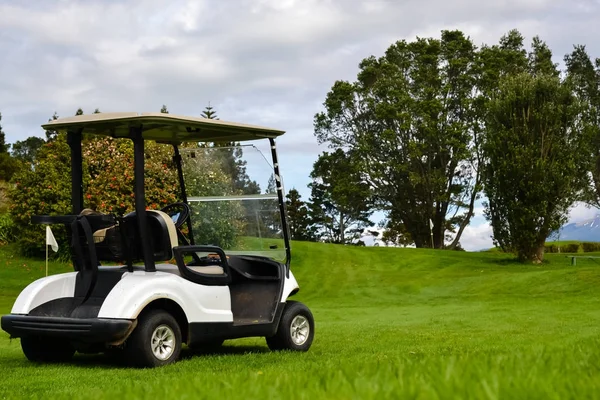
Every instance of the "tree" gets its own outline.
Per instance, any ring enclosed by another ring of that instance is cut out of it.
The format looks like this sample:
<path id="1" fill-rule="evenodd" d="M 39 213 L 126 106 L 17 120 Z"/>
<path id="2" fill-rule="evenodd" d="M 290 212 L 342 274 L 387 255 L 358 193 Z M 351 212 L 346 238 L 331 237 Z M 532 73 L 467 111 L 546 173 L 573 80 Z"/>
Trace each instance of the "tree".
<path id="1" fill-rule="evenodd" d="M 13 144 L 11 152 L 14 157 L 19 160 L 28 164 L 32 164 L 33 163 L 37 153 L 41 147 L 45 143 L 44 139 L 36 136 L 32 136 L 22 141 L 18 141 Z"/>
<path id="2" fill-rule="evenodd" d="M 371 204 L 372 193 L 368 184 L 362 180 L 359 165 L 351 156 L 339 149 L 331 153 L 326 152 L 322 153 L 314 164 L 311 174 L 312 182 L 309 186 L 311 190 L 311 200 L 310 217 L 312 224 L 319 228 L 320 238 L 336 243 L 348 243 L 360 236 L 365 227 L 373 225 L 369 218 L 372 213 Z"/>
<path id="3" fill-rule="evenodd" d="M 58 134 L 58 132 L 53 130 L 47 130 L 45 131 L 46 141 L 49 142 L 55 140 Z M 49 122 L 55 120 L 57 120 L 59 117 L 57 113 L 55 111 L 53 115 L 48 121 Z"/>
<path id="4" fill-rule="evenodd" d="M 161 113 L 163 113 L 168 114 L 169 112 L 166 105 L 162 105 L 160 112 Z"/>
<path id="5" fill-rule="evenodd" d="M 414 42 L 399 41 L 389 47 L 384 56 L 377 59 L 373 56 L 362 61 L 356 82 L 339 81 L 334 84 L 324 103 L 325 111 L 317 114 L 314 121 L 315 133 L 320 143 L 327 142 L 334 148 L 350 150 L 360 162 L 360 171 L 374 195 L 377 208 L 385 210 L 390 218 L 396 218 L 395 225 L 402 223 L 417 247 L 431 247 L 429 220 L 433 220 L 434 247 L 442 249 L 450 215 L 454 225 L 466 226 L 472 215 L 472 207 L 465 215 L 457 213 L 473 202 L 478 193 L 474 169 L 469 167 L 469 161 L 473 159 L 473 131 L 476 121 L 475 105 L 477 76 L 476 49 L 472 42 L 459 31 L 442 31 L 441 40 L 417 38 Z M 462 230 L 458 231 L 456 240 L 457 244 Z M 464 198 L 474 199 L 465 203 Z"/>
<path id="6" fill-rule="evenodd" d="M 219 119 L 216 114 L 216 111 L 214 111 L 212 106 L 211 106 L 209 101 L 209 105 L 205 107 L 205 110 L 201 112 L 202 117 L 209 119 L 214 119 L 218 120 Z"/>
<path id="7" fill-rule="evenodd" d="M 0 125 L 0 153 L 8 153 L 10 145 L 6 143 L 6 140 L 5 133 L 3 132 L 1 124 Z M 0 124 L 2 120 L 2 115 L 0 112 Z"/>
<path id="8" fill-rule="evenodd" d="M 211 147 L 219 148 L 218 154 L 222 155 L 222 164 L 225 173 L 232 177 L 232 183 L 234 191 L 244 194 L 256 194 L 260 193 L 260 187 L 258 183 L 250 179 L 246 171 L 246 166 L 247 162 L 243 159 L 243 151 L 239 143 L 233 142 L 214 142 Z M 218 120 L 216 113 L 210 103 L 202 113 L 202 117 L 209 119 L 214 119 Z"/>
<path id="9" fill-rule="evenodd" d="M 568 210 L 585 181 L 585 162 L 584 157 L 585 139 L 582 133 L 582 122 L 579 116 L 581 108 L 568 86 L 553 73 L 533 71 L 502 77 L 495 98 L 489 102 L 489 111 L 486 117 L 486 131 L 482 149 L 487 161 L 484 173 L 484 185 L 488 203 L 485 213 L 493 228 L 494 242 L 504 250 L 516 253 L 520 260 L 538 263 L 543 260 L 545 241 L 549 234 L 559 228 L 567 220 Z"/>
<path id="10" fill-rule="evenodd" d="M 0 124 L 0 181 L 9 181 L 15 173 L 19 170 L 21 166 L 18 160 L 17 160 L 9 154 L 10 145 L 6 143 L 5 133 L 4 133 Z M 2 116 L 0 113 L 0 123 Z"/>
<path id="11" fill-rule="evenodd" d="M 589 148 L 586 152 L 589 158 L 589 172 L 590 182 L 585 188 L 582 195 L 582 200 L 594 207 L 600 207 L 600 58 L 596 58 L 593 63 L 586 51 L 585 46 L 575 46 L 573 52 L 565 56 L 565 61 L 567 72 L 567 80 L 573 89 L 576 97 L 583 103 L 584 107 L 582 117 L 586 124 L 586 132 L 589 139 Z"/>
<path id="12" fill-rule="evenodd" d="M 305 202 L 301 200 L 301 195 L 296 189 L 292 188 L 286 196 L 286 207 L 287 211 L 290 235 L 292 240 L 310 241 L 314 240 L 314 233 L 310 223 L 309 210 Z"/>

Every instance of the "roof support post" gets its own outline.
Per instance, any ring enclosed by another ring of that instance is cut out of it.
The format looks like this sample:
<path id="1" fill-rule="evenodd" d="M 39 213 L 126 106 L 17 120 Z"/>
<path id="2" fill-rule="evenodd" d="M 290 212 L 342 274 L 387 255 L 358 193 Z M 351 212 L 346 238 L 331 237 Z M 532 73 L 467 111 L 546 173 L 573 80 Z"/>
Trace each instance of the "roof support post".
<path id="1" fill-rule="evenodd" d="M 174 153 L 173 160 L 176 166 L 178 174 L 178 178 L 180 186 L 181 194 L 181 200 L 186 204 L 188 204 L 185 182 L 182 169 L 182 158 L 179 151 L 178 145 L 175 143 L 173 143 Z M 190 244 L 193 245 L 195 244 L 192 226 L 192 218 L 190 217 L 187 221 L 187 225 L 189 234 Z"/>
<path id="2" fill-rule="evenodd" d="M 82 130 L 81 128 L 74 131 L 69 131 L 67 134 L 67 143 L 69 144 L 71 155 L 71 183 L 72 213 L 77 216 L 83 209 L 83 194 L 82 171 L 82 150 L 81 146 L 82 136 Z"/>
<path id="3" fill-rule="evenodd" d="M 291 253 L 289 233 L 285 200 L 284 198 L 283 187 L 280 175 L 275 140 L 272 138 L 268 138 L 271 146 L 271 152 L 274 170 L 274 175 L 278 198 L 282 228 L 286 253 L 286 260 L 287 270 L 289 273 L 289 268 L 291 260 Z"/>
<path id="4" fill-rule="evenodd" d="M 154 272 L 156 271 L 153 253 L 150 244 L 150 234 L 148 228 L 145 199 L 144 168 L 144 140 L 142 136 L 142 126 L 130 127 L 130 136 L 134 144 L 134 170 L 135 192 L 135 207 L 140 240 L 145 268 L 146 272 Z"/>

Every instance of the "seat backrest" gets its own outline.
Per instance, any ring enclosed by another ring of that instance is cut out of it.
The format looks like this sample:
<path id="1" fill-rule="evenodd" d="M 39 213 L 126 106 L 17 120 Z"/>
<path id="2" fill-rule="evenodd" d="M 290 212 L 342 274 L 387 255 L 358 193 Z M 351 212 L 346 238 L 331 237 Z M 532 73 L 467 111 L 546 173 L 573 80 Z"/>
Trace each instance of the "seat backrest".
<path id="1" fill-rule="evenodd" d="M 164 212 L 157 210 L 146 210 L 150 244 L 154 257 L 154 261 L 167 261 L 173 259 L 173 247 L 178 247 L 178 241 L 176 228 L 172 219 Z M 137 220 L 137 214 L 133 212 L 126 215 L 124 219 L 128 220 L 128 225 L 134 230 L 134 246 L 133 257 L 138 260 L 143 259 L 141 243 L 141 238 L 138 231 Z"/>

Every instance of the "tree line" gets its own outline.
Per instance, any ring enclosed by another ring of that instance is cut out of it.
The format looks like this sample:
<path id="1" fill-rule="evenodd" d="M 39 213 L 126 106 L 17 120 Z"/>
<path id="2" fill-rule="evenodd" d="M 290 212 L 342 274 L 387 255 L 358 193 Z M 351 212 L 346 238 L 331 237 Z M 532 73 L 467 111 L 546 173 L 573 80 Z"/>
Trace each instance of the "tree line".
<path id="1" fill-rule="evenodd" d="M 387 239 L 397 243 L 413 243 L 416 247 L 457 248 L 465 228 L 473 218 L 476 201 L 485 195 L 485 215 L 492 225 L 494 245 L 515 254 L 523 261 L 542 262 L 545 239 L 567 221 L 569 208 L 577 201 L 600 206 L 600 59 L 592 60 L 583 45 L 577 45 L 564 58 L 564 69 L 560 70 L 552 58 L 552 51 L 542 39 L 536 36 L 527 50 L 522 35 L 515 29 L 501 37 L 497 44 L 477 46 L 460 31 L 441 31 L 441 38 L 418 38 L 413 41 L 401 40 L 391 45 L 381 57 L 368 57 L 360 62 L 356 81 L 335 81 L 325 98 L 323 110 L 314 116 L 314 133 L 319 142 L 327 144 L 334 152 L 320 155 L 314 169 L 328 168 L 329 176 L 313 175 L 312 195 L 317 200 L 319 188 L 330 185 L 348 209 L 338 209 L 337 225 L 330 231 L 351 229 L 344 220 L 351 214 L 359 224 L 370 210 L 382 210 L 386 215 Z M 343 166 L 341 172 L 328 165 L 334 158 Z M 329 203 L 320 208 L 326 212 L 332 208 Z"/>
<path id="2" fill-rule="evenodd" d="M 526 49 L 524 37 L 515 29 L 501 37 L 497 44 L 476 46 L 462 31 L 441 31 L 441 38 L 421 38 L 393 43 L 381 57 L 370 56 L 361 61 L 355 81 L 336 81 L 326 95 L 322 111 L 314 115 L 314 134 L 319 142 L 330 148 L 319 156 L 310 175 L 310 198 L 304 202 L 294 188 L 286 196 L 292 239 L 352 243 L 374 223 L 370 221 L 373 211 L 385 212 L 385 240 L 400 244 L 413 244 L 418 247 L 459 249 L 461 236 L 473 217 L 476 202 L 484 197 L 485 215 L 492 227 L 494 244 L 505 251 L 515 253 L 521 261 L 542 262 L 545 239 L 566 222 L 569 208 L 579 200 L 600 207 L 600 59 L 591 59 L 583 45 L 575 45 L 571 53 L 564 56 L 564 69 L 559 69 L 547 44 L 536 35 Z M 46 132 L 46 138 L 29 138 L 8 147 L 0 133 L 0 161 L 4 180 L 33 169 L 43 150 L 58 138 L 56 132 Z M 248 178 L 240 153 L 232 146 L 223 165 L 242 193 L 261 193 L 259 185 Z M 202 114 L 208 118 L 216 117 L 210 105 Z"/>

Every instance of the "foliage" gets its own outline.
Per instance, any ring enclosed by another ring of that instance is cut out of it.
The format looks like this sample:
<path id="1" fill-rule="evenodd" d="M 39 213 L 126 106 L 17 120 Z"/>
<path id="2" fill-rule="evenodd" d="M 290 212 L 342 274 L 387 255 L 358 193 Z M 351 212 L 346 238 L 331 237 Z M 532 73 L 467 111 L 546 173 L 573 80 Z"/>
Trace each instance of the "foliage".
<path id="1" fill-rule="evenodd" d="M 24 140 L 15 142 L 12 146 L 11 152 L 12 156 L 28 165 L 32 164 L 35 158 L 37 153 L 41 147 L 45 142 L 45 140 L 39 137 L 35 136 L 31 136 Z"/>
<path id="2" fill-rule="evenodd" d="M 365 228 L 374 224 L 368 218 L 372 214 L 371 205 L 372 193 L 367 183 L 362 180 L 358 164 L 352 156 L 337 148 L 333 153 L 323 152 L 314 164 L 311 174 L 312 182 L 309 186 L 311 190 L 310 222 L 319 230 L 315 233 L 323 240 L 338 243 L 348 243 L 358 238 Z"/>
<path id="3" fill-rule="evenodd" d="M 88 167 L 89 181 L 85 188 L 84 202 L 85 206 L 101 212 L 122 215 L 135 209 L 134 189 L 133 142 L 126 139 L 115 139 L 107 137 L 98 137 L 83 141 L 83 155 Z M 151 209 L 159 209 L 170 203 L 177 202 L 178 182 L 176 170 L 172 163 L 172 147 L 162 144 L 158 144 L 152 141 L 145 141 L 145 186 L 146 204 Z"/>
<path id="4" fill-rule="evenodd" d="M 2 129 L 2 126 L 0 125 L 0 153 L 8 153 L 10 146 L 10 145 L 6 143 L 6 138 L 5 134 Z M 1 122 L 2 118 L 2 114 L 0 112 L 0 124 Z"/>
<path id="5" fill-rule="evenodd" d="M 600 243 L 596 242 L 583 242 L 581 245 L 583 252 L 587 253 L 588 252 L 599 252 L 600 250 Z"/>
<path id="6" fill-rule="evenodd" d="M 585 106 L 582 113 L 582 117 L 587 126 L 587 134 L 590 140 L 590 146 L 586 153 L 589 157 L 589 169 L 590 183 L 585 187 L 582 200 L 595 207 L 600 207 L 600 58 L 596 58 L 593 63 L 586 51 L 585 46 L 576 46 L 572 53 L 565 56 L 565 61 L 567 72 L 567 80 L 572 87 L 576 96 Z"/>
<path id="7" fill-rule="evenodd" d="M 362 60 L 356 82 L 337 81 L 327 95 L 324 105 L 325 111 L 315 115 L 315 134 L 321 143 L 328 142 L 332 147 L 350 149 L 361 162 L 361 171 L 375 196 L 378 208 L 386 210 L 396 226 L 402 223 L 417 247 L 431 247 L 429 221 L 433 220 L 434 244 L 436 248 L 443 248 L 446 230 L 455 226 L 466 226 L 472 215 L 472 206 L 479 190 L 474 154 L 473 132 L 476 122 L 475 106 L 476 88 L 476 49 L 472 42 L 459 31 L 442 31 L 441 39 L 418 39 L 413 42 L 399 41 L 389 47 L 384 56 L 379 58 L 372 57 Z M 462 232 L 461 228 L 457 234 L 456 244 Z M 458 213 L 467 208 L 465 215 Z"/>
<path id="8" fill-rule="evenodd" d="M 217 116 L 216 111 L 214 111 L 213 107 L 209 105 L 204 108 L 206 109 L 202 111 L 201 116 L 208 119 L 214 119 L 218 120 L 219 119 Z"/>
<path id="9" fill-rule="evenodd" d="M 566 222 L 568 209 L 577 197 L 577 193 L 584 184 L 585 166 L 581 155 L 585 145 L 581 122 L 578 118 L 580 107 L 567 85 L 556 76 L 532 71 L 502 78 L 497 93 L 489 104 L 483 150 L 487 163 L 485 170 L 485 192 L 489 200 L 486 216 L 491 222 L 494 234 L 494 242 L 504 250 L 516 253 L 520 260 L 542 262 L 545 239 Z"/>
<path id="10" fill-rule="evenodd" d="M 0 153 L 0 181 L 10 181 L 15 174 L 22 168 L 22 164 L 15 158 L 8 153 Z"/>
<path id="11" fill-rule="evenodd" d="M 10 145 L 6 143 L 6 139 L 5 135 L 0 124 L 0 181 L 9 181 L 12 177 L 21 167 L 20 162 L 11 156 L 8 151 L 9 151 Z M 0 112 L 0 123 L 2 119 L 2 114 Z"/>
<path id="12" fill-rule="evenodd" d="M 61 134 L 41 147 L 33 164 L 33 169 L 23 169 L 14 176 L 14 186 L 9 191 L 9 197 L 11 201 L 10 212 L 16 226 L 16 233 L 21 252 L 31 254 L 44 254 L 45 231 L 43 226 L 31 224 L 32 215 L 62 215 L 71 213 L 70 149 L 66 141 L 66 135 Z M 57 225 L 52 227 L 55 236 L 59 244 L 59 252 L 63 255 L 68 252 L 66 232 L 63 226 Z M 84 172 L 83 176 L 85 180 L 88 174 Z"/>
<path id="13" fill-rule="evenodd" d="M 15 224 L 10 214 L 6 213 L 0 213 L 0 245 L 4 245 L 13 242 L 15 239 Z"/>
<path id="14" fill-rule="evenodd" d="M 71 192 L 70 149 L 67 143 L 65 134 L 60 134 L 41 147 L 31 169 L 24 169 L 15 176 L 15 186 L 9 193 L 11 200 L 11 213 L 17 225 L 17 232 L 21 249 L 26 253 L 34 253 L 43 251 L 45 237 L 43 227 L 31 224 L 31 215 L 62 215 L 71 213 Z M 133 145 L 130 140 L 103 137 L 83 140 L 83 149 L 84 206 L 102 212 L 121 215 L 134 210 Z M 171 163 L 170 147 L 147 141 L 145 151 L 146 156 L 145 169 L 146 201 L 149 208 L 158 209 L 169 203 L 176 201 L 178 186 L 176 173 Z M 57 225 L 53 230 L 58 241 L 63 244 L 60 251 L 68 251 L 66 232 L 62 226 Z"/>
<path id="15" fill-rule="evenodd" d="M 53 130 L 45 130 L 46 141 L 48 142 L 52 141 L 56 139 L 58 135 L 58 132 Z M 57 120 L 59 117 L 57 113 L 55 111 L 53 115 L 48 121 L 49 122 L 55 120 Z"/>
<path id="16" fill-rule="evenodd" d="M 239 234 L 245 230 L 244 217 L 244 209 L 239 202 L 227 201 L 212 201 L 208 202 L 191 202 L 194 239 L 197 244 L 210 244 L 217 245 L 226 249 L 233 249 L 236 245 Z M 231 177 L 222 170 L 219 155 L 215 154 L 215 150 L 208 148 L 198 148 L 183 151 L 183 169 L 186 185 L 186 190 L 189 197 L 196 196 L 204 197 L 213 196 L 224 196 L 233 194 Z"/>
<path id="17" fill-rule="evenodd" d="M 315 234 L 314 229 L 311 225 L 309 214 L 309 208 L 305 202 L 301 200 L 301 194 L 293 187 L 286 196 L 286 206 L 290 235 L 292 240 L 296 240 L 311 241 L 315 240 Z"/>

